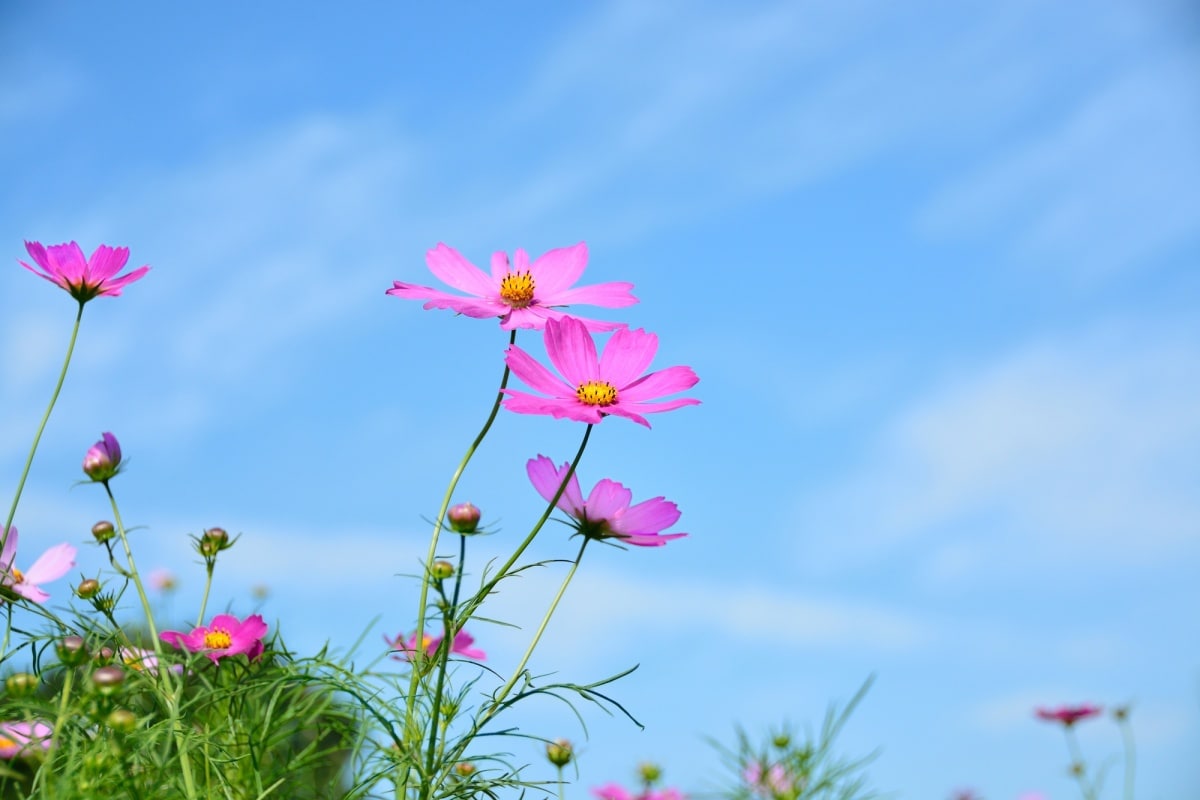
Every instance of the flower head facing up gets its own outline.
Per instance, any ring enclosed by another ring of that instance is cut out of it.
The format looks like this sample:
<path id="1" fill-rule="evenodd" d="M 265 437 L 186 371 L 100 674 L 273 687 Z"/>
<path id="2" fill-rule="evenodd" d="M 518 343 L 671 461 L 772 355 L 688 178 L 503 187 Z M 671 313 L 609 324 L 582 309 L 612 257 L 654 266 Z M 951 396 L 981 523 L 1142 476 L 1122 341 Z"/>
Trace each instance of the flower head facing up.
<path id="1" fill-rule="evenodd" d="M 456 633 L 451 645 L 450 654 L 480 661 L 486 660 L 486 653 L 480 649 L 473 647 L 475 640 L 471 635 L 461 629 Z M 416 633 L 412 633 L 405 641 L 403 634 L 397 635 L 393 640 L 384 635 L 384 640 L 390 648 L 399 652 L 391 656 L 393 659 L 402 661 L 411 660 L 411 654 L 417 651 Z M 435 636 L 425 633 L 422 637 L 422 645 L 426 656 L 431 657 L 435 655 L 444 637 L 440 636 Z"/>
<path id="2" fill-rule="evenodd" d="M 11 760 L 16 757 L 48 750 L 51 745 L 52 728 L 42 721 L 0 721 L 0 758 Z"/>
<path id="3" fill-rule="evenodd" d="M 638 300 L 631 294 L 632 284 L 619 282 L 573 287 L 585 268 L 588 254 L 585 243 L 549 251 L 530 263 L 527 252 L 518 248 L 511 263 L 506 253 L 498 251 L 492 255 L 490 276 L 473 265 L 454 249 L 440 243 L 426 254 L 426 262 L 431 272 L 446 284 L 469 295 L 456 295 L 428 287 L 396 281 L 387 294 L 408 299 L 427 300 L 423 308 L 444 308 L 474 318 L 499 318 L 503 329 L 542 329 L 547 321 L 568 316 L 558 308 L 574 304 L 587 304 L 613 308 L 634 304 Z M 622 328 L 623 324 L 582 319 L 589 330 L 604 331 Z"/>
<path id="4" fill-rule="evenodd" d="M 115 476 L 118 472 L 122 457 L 121 448 L 115 436 L 108 432 L 102 433 L 102 439 L 89 448 L 85 455 L 82 466 L 84 472 L 95 482 L 104 482 Z"/>
<path id="5" fill-rule="evenodd" d="M 175 631 L 165 631 L 160 634 L 161 640 L 177 648 L 182 648 L 194 653 L 203 653 L 215 663 L 226 657 L 244 654 L 252 661 L 261 656 L 264 650 L 263 638 L 267 631 L 267 626 L 260 614 L 254 614 L 242 621 L 231 615 L 223 614 L 214 617 L 210 625 L 206 627 L 197 627 L 187 634 Z"/>
<path id="6" fill-rule="evenodd" d="M 40 604 L 49 599 L 50 595 L 41 588 L 41 584 L 60 578 L 75 566 L 76 547 L 65 543 L 50 548 L 37 558 L 27 570 L 23 571 L 14 566 L 19 537 L 17 529 L 13 526 L 9 528 L 0 556 L 0 573 L 3 586 L 21 597 Z"/>
<path id="7" fill-rule="evenodd" d="M 650 428 L 644 414 L 668 411 L 701 402 L 691 398 L 657 401 L 663 397 L 693 387 L 699 380 L 690 367 L 676 366 L 643 375 L 657 351 L 658 337 L 643 330 L 620 329 L 614 332 L 600 357 L 586 325 L 570 317 L 546 322 L 545 341 L 547 355 L 562 377 L 556 376 L 516 345 L 508 347 L 505 359 L 512 372 L 524 383 L 547 397 L 505 388 L 504 408 L 517 413 L 542 414 L 593 424 L 610 415 L 622 416 Z"/>
<path id="8" fill-rule="evenodd" d="M 628 544 L 640 546 L 662 546 L 671 540 L 684 537 L 686 533 L 664 534 L 660 533 L 678 521 L 680 514 L 677 505 L 660 496 L 631 506 L 632 492 L 619 483 L 604 478 L 595 485 L 585 501 L 576 475 L 572 474 L 555 506 L 573 517 L 572 525 L 583 535 L 595 539 L 613 538 Z M 540 455 L 527 463 L 527 473 L 533 486 L 546 501 L 552 500 L 569 469 L 569 462 L 557 468 L 549 458 Z"/>
<path id="9" fill-rule="evenodd" d="M 150 268 L 147 264 L 121 276 L 114 277 L 127 263 L 129 256 L 128 248 L 99 245 L 90 258 L 85 258 L 83 252 L 76 242 L 45 247 L 40 242 L 26 242 L 24 246 L 40 270 L 23 261 L 17 260 L 26 269 L 66 290 L 82 304 L 100 295 L 119 296 L 124 287 L 140 279 Z"/>
<path id="10" fill-rule="evenodd" d="M 1039 719 L 1047 721 L 1058 722 L 1067 727 L 1071 726 L 1081 720 L 1100 715 L 1103 711 L 1102 707 L 1091 704 L 1083 704 L 1076 706 L 1061 706 L 1055 709 L 1040 707 L 1035 710 L 1035 714 Z"/>

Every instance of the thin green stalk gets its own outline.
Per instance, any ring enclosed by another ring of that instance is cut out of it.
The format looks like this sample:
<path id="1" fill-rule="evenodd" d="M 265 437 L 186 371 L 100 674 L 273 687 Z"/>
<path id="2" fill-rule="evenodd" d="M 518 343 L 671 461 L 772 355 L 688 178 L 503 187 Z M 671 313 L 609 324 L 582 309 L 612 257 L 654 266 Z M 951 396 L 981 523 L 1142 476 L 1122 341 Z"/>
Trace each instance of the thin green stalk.
<path id="1" fill-rule="evenodd" d="M 444 633 L 443 638 L 435 655 L 438 659 L 438 674 L 431 709 L 430 734 L 426 760 L 426 774 L 432 774 L 435 757 L 439 753 L 438 740 L 438 728 L 441 705 L 449 659 L 457 632 L 454 628 L 456 609 L 459 598 L 465 561 L 467 534 L 460 534 L 460 544 L 458 564 L 455 573 L 455 584 L 449 606 L 443 612 Z"/>
<path id="2" fill-rule="evenodd" d="M 196 623 L 196 627 L 200 627 L 203 623 L 205 613 L 212 583 L 215 564 L 212 560 L 206 560 L 206 581 L 198 616 Z"/>
<path id="3" fill-rule="evenodd" d="M 1118 715 L 1117 720 L 1122 736 L 1125 754 L 1124 785 L 1124 800 L 1133 800 L 1134 795 L 1136 759 L 1135 743 L 1131 724 L 1128 719 L 1128 713 L 1127 708 L 1124 713 Z"/>
<path id="4" fill-rule="evenodd" d="M 523 673 L 527 664 L 546 629 L 577 569 L 590 539 L 585 535 L 578 553 L 523 656 L 510 678 L 494 697 L 488 709 L 480 715 L 480 720 L 476 727 L 482 727 L 500 708 L 504 700 Z"/>
<path id="5" fill-rule="evenodd" d="M 1064 730 L 1072 760 L 1071 771 L 1075 776 L 1080 786 L 1081 793 L 1086 800 L 1095 800 L 1095 787 L 1090 785 L 1086 776 L 1086 768 L 1078 742 L 1074 732 L 1073 725 L 1065 725 Z"/>
<path id="6" fill-rule="evenodd" d="M 0 532 L 0 549 L 6 543 L 9 530 L 13 523 L 26 480 L 42 435 L 49 419 L 65 380 L 80 327 L 84 304 L 80 302 L 72 331 L 63 365 L 49 403 L 38 427 L 29 453 L 19 480 L 15 495 L 3 528 Z"/>
<path id="7" fill-rule="evenodd" d="M 101 482 L 109 498 L 114 517 L 115 526 L 124 549 L 128 568 L 128 577 L 132 578 L 138 593 L 143 609 L 156 656 L 161 657 L 162 653 L 157 631 L 149 599 L 142 582 L 134 561 L 133 555 L 115 498 L 107 480 Z M 160 670 L 161 674 L 170 670 Z"/>
<path id="8" fill-rule="evenodd" d="M 415 638 L 418 643 L 423 639 L 428 600 L 429 580 L 428 569 L 436 557 L 437 547 L 446 514 L 458 482 L 475 452 L 485 438 L 499 411 L 510 374 L 510 369 L 506 364 L 494 404 L 482 428 L 464 455 L 452 477 L 435 520 L 428 553 L 424 566 L 426 571 L 422 578 L 418 604 Z M 412 674 L 408 696 L 406 702 L 404 731 L 411 730 L 415 711 L 418 684 L 420 672 L 418 659 L 412 659 Z M 407 795 L 411 769 L 407 769 L 402 794 Z M 515 344 L 516 334 L 515 328 L 510 334 L 509 345 Z M 397 795 L 401 795 L 399 785 Z"/>

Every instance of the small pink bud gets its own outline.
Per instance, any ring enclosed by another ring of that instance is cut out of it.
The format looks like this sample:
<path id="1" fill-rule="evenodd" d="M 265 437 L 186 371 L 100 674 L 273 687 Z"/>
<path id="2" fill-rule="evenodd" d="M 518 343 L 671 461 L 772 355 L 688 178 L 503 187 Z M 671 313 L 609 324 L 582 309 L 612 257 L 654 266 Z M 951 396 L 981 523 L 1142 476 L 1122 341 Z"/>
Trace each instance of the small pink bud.
<path id="1" fill-rule="evenodd" d="M 108 432 L 104 432 L 101 440 L 92 446 L 87 452 L 83 461 L 83 470 L 94 482 L 106 482 L 117 474 L 122 457 L 121 448 L 115 436 Z"/>
<path id="2" fill-rule="evenodd" d="M 113 693 L 124 683 L 126 676 L 125 671 L 122 667 L 114 665 L 109 665 L 96 668 L 91 677 L 92 683 L 96 690 L 102 694 L 107 695 Z"/>
<path id="3" fill-rule="evenodd" d="M 453 505 L 446 514 L 452 530 L 459 533 L 474 533 L 481 518 L 481 511 L 470 502 Z"/>

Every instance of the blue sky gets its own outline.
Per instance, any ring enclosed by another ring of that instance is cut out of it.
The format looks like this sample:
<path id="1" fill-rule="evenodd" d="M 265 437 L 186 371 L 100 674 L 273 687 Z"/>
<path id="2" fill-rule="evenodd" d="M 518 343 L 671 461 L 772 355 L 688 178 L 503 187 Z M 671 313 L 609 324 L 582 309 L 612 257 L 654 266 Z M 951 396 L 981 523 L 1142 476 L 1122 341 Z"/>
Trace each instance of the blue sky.
<path id="1" fill-rule="evenodd" d="M 910 798 L 941 797 L 964 785 L 999 799 L 1037 788 L 1055 799 L 1075 796 L 1058 732 L 1030 719 L 1034 704 L 1133 702 L 1141 798 L 1181 798 L 1196 791 L 1200 658 L 1194 610 L 1200 600 L 1200 269 L 1200 17 L 1184 2 L 863 2 L 506 4 L 207 5 L 6 3 L 0 14 L 1 237 L 12 260 L 0 276 L 0 479 L 13 486 L 68 338 L 72 301 L 16 266 L 25 239 L 126 245 L 152 272 L 120 298 L 91 302 L 64 395 L 42 445 L 18 519 L 26 549 L 76 540 L 106 511 L 96 490 L 74 486 L 82 453 L 106 429 L 119 435 L 131 462 L 116 488 L 143 565 L 175 568 L 183 584 L 164 614 L 188 617 L 201 587 L 185 536 L 218 524 L 244 537 L 219 568 L 216 595 L 241 614 L 255 607 L 251 586 L 271 588 L 263 611 L 297 649 L 349 644 L 379 615 L 366 641 L 412 626 L 414 570 L 447 479 L 486 412 L 506 338 L 496 326 L 384 296 L 393 279 L 431 284 L 422 255 L 444 241 L 482 266 L 494 250 L 542 251 L 586 240 L 591 256 L 586 282 L 631 280 L 641 304 L 605 315 L 660 334 L 658 365 L 691 364 L 703 405 L 656 417 L 651 432 L 613 418 L 599 426 L 580 470 L 585 485 L 605 476 L 679 503 L 689 538 L 657 551 L 590 553 L 532 668 L 586 681 L 641 663 L 615 692 L 648 728 L 592 714 L 574 796 L 656 758 L 670 781 L 697 792 L 720 780 L 702 736 L 818 719 L 828 701 L 848 698 L 869 673 L 878 680 L 842 741 L 849 754 L 881 748 L 872 783 Z M 540 508 L 522 466 L 537 453 L 568 459 L 582 431 L 575 423 L 504 414 L 459 489 L 500 532 L 471 557 L 477 566 L 519 537 Z M 532 623 L 552 595 L 560 569 L 506 589 L 490 614 Z M 473 631 L 499 670 L 520 657 L 520 635 L 484 625 Z M 530 731 L 582 738 L 570 716 L 552 707 L 527 709 Z M 1099 722 L 1081 731 L 1095 759 L 1118 751 L 1116 732 Z M 534 546 L 537 557 L 568 557 L 574 548 L 554 529 Z M 80 569 L 99 570 L 99 553 L 84 545 Z"/>

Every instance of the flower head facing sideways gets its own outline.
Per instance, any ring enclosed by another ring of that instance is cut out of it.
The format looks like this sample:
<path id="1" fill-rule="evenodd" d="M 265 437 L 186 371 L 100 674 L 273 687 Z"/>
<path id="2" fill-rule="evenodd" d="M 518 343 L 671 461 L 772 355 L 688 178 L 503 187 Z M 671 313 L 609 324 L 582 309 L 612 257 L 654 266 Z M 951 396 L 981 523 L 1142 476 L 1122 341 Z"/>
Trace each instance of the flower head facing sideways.
<path id="1" fill-rule="evenodd" d="M 547 321 L 544 336 L 547 355 L 562 377 L 556 376 L 515 344 L 508 348 L 505 359 L 513 374 L 545 397 L 505 388 L 504 408 L 517 413 L 544 414 L 593 424 L 610 415 L 621 416 L 648 427 L 644 414 L 668 411 L 701 402 L 693 398 L 659 399 L 693 387 L 699 379 L 690 367 L 675 366 L 643 375 L 657 351 L 658 337 L 643 330 L 620 329 L 614 332 L 599 357 L 594 342 L 585 325 L 578 320 L 569 318 Z"/>
<path id="2" fill-rule="evenodd" d="M 42 721 L 0 721 L 0 758 L 10 760 L 16 757 L 40 750 L 45 751 L 51 747 L 52 728 Z"/>
<path id="3" fill-rule="evenodd" d="M 631 506 L 632 492 L 619 483 L 606 479 L 599 481 L 584 500 L 576 475 L 572 474 L 556 505 L 573 518 L 572 525 L 583 535 L 595 539 L 614 538 L 623 543 L 639 546 L 662 546 L 671 540 L 684 537 L 686 533 L 664 534 L 660 532 L 679 521 L 680 513 L 676 504 L 660 496 Z M 527 463 L 527 472 L 534 487 L 543 498 L 550 501 L 557 492 L 570 466 L 568 462 L 557 468 L 549 458 L 540 455 Z"/>
<path id="4" fill-rule="evenodd" d="M 471 635 L 461 630 L 456 633 L 451 645 L 450 653 L 474 660 L 482 661 L 486 659 L 486 653 L 480 649 L 473 647 L 475 640 Z M 410 660 L 411 654 L 417 650 L 416 634 L 412 633 L 406 641 L 402 634 L 398 635 L 393 639 L 389 639 L 385 634 L 384 639 L 390 648 L 399 652 L 391 657 L 396 660 Z M 425 633 L 422 637 L 423 648 L 426 655 L 430 657 L 435 655 L 444 637 L 440 636 L 435 636 Z"/>
<path id="5" fill-rule="evenodd" d="M 64 289 L 80 302 L 84 303 L 98 296 L 106 295 L 115 297 L 120 295 L 124 287 L 144 276 L 150 267 L 145 265 L 118 277 L 114 277 L 127 263 L 129 256 L 129 248 L 100 245 L 88 259 L 76 242 L 45 247 L 41 243 L 26 241 L 26 249 L 38 268 L 18 260 L 24 268 Z"/>
<path id="6" fill-rule="evenodd" d="M 120 647 L 118 653 L 120 661 L 127 667 L 137 672 L 144 672 L 150 675 L 157 675 L 159 668 L 159 660 L 154 651 L 136 647 Z M 184 672 L 183 664 L 176 664 L 169 667 L 171 673 L 180 674 Z"/>
<path id="7" fill-rule="evenodd" d="M 559 308 L 575 304 L 586 304 L 612 308 L 628 306 L 638 301 L 631 293 L 632 283 L 615 282 L 573 287 L 587 265 L 587 245 L 581 242 L 575 246 L 551 250 L 531 262 L 525 250 L 517 249 L 511 262 L 503 251 L 492 254 L 490 275 L 471 264 L 456 250 L 440 243 L 426 254 L 426 262 L 431 272 L 446 284 L 468 294 L 463 296 L 424 286 L 396 281 L 387 294 L 408 299 L 425 300 L 424 309 L 443 308 L 474 318 L 498 317 L 504 330 L 543 328 L 547 321 L 568 316 Z M 621 324 L 592 320 L 582 320 L 589 330 L 605 331 L 625 327 Z"/>
<path id="8" fill-rule="evenodd" d="M 27 570 L 23 571 L 17 568 L 14 564 L 19 538 L 17 528 L 13 526 L 8 529 L 0 556 L 0 573 L 3 586 L 21 597 L 40 604 L 49 599 L 50 595 L 41 588 L 41 584 L 60 578 L 75 566 L 76 547 L 66 543 L 53 546 L 40 555 Z"/>
<path id="9" fill-rule="evenodd" d="M 743 779 L 754 794 L 766 797 L 776 797 L 785 795 L 792 790 L 793 786 L 784 766 L 778 763 L 769 765 L 764 770 L 764 765 L 758 759 L 748 762 L 742 774 Z"/>
<path id="10" fill-rule="evenodd" d="M 121 449 L 118 441 L 112 433 L 104 432 L 100 440 L 87 450 L 82 466 L 83 470 L 94 482 L 104 482 L 112 478 L 118 473 L 122 457 Z"/>
<path id="11" fill-rule="evenodd" d="M 203 653 L 215 663 L 226 657 L 244 654 L 252 661 L 261 656 L 264 650 L 263 638 L 267 631 L 267 626 L 260 614 L 254 614 L 242 621 L 231 615 L 222 614 L 214 617 L 209 626 L 196 628 L 187 634 L 176 631 L 165 631 L 160 634 L 160 639 L 178 649 L 182 648 L 194 653 Z"/>
<path id="12" fill-rule="evenodd" d="M 1040 707 L 1035 710 L 1035 715 L 1040 719 L 1047 721 L 1058 722 L 1069 728 L 1080 720 L 1100 715 L 1103 711 L 1102 707 L 1091 704 L 1082 704 L 1077 706 L 1061 706 L 1055 709 Z"/>

